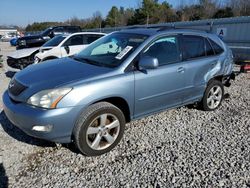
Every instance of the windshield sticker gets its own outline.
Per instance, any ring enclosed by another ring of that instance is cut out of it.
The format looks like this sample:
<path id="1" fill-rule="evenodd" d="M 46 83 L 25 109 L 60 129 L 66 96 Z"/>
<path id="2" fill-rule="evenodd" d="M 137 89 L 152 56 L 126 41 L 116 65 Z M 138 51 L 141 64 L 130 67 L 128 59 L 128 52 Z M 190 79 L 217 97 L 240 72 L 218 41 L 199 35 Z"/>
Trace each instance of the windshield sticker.
<path id="1" fill-rule="evenodd" d="M 115 58 L 119 60 L 120 60 L 134 47 L 130 46 L 128 46 L 122 50 Z"/>

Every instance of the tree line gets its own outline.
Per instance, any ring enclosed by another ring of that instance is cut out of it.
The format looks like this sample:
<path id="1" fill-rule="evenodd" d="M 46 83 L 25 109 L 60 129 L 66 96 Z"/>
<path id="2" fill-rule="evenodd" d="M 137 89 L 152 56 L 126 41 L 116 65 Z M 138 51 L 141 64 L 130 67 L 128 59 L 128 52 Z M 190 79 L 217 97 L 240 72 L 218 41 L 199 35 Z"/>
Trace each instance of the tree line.
<path id="1" fill-rule="evenodd" d="M 215 18 L 222 18 L 240 16 L 250 16 L 250 0 L 184 0 L 180 0 L 180 4 L 176 9 L 170 4 L 166 1 L 160 2 L 157 0 L 143 0 L 138 4 L 137 8 L 129 8 L 119 7 L 113 6 L 109 11 L 106 17 L 103 17 L 99 11 L 95 12 L 92 17 L 88 18 L 81 19 L 76 17 L 72 17 L 64 22 L 45 22 L 29 24 L 25 29 L 27 31 L 39 31 L 43 30 L 48 27 L 58 25 L 77 25 L 85 29 L 97 28 L 126 26 L 140 24 L 151 24 L 171 22 L 182 21 L 190 21 L 206 19 Z"/>

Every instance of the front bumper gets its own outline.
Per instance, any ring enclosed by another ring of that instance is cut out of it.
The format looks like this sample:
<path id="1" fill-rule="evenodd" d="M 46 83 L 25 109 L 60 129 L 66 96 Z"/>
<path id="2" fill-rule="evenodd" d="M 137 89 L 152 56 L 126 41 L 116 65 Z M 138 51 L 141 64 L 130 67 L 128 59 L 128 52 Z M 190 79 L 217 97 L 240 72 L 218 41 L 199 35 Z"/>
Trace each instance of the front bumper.
<path id="1" fill-rule="evenodd" d="M 13 101 L 9 96 L 8 92 L 6 91 L 3 96 L 3 103 L 4 111 L 9 120 L 16 126 L 23 130 L 27 134 L 34 137 L 60 143 L 71 143 L 71 138 L 72 132 L 77 118 L 81 110 L 80 107 L 73 107 L 54 109 L 48 110 L 40 108 L 33 107 L 24 103 L 17 103 Z M 36 131 L 32 130 L 33 126 L 45 126 L 48 125 L 54 126 L 50 132 L 44 132 Z"/>
<path id="2" fill-rule="evenodd" d="M 34 62 L 34 58 L 35 57 L 31 56 L 20 58 L 19 59 L 13 58 L 8 56 L 7 59 L 7 65 L 12 68 L 14 69 L 21 70 L 28 66 L 29 65 L 33 64 Z"/>

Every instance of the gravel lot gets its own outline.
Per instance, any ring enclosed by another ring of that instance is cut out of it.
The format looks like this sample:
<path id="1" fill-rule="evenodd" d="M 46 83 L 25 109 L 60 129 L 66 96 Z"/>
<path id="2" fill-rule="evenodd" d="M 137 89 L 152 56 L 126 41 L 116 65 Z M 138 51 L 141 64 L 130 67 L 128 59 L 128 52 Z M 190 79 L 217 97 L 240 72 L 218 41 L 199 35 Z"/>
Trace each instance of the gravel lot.
<path id="1" fill-rule="evenodd" d="M 127 124 L 125 134 L 120 144 L 111 152 L 99 157 L 87 157 L 79 154 L 73 145 L 58 145 L 29 137 L 10 123 L 2 111 L 2 100 L 0 100 L 0 187 L 120 187 L 242 187 L 250 187 L 250 74 L 240 74 L 226 92 L 230 93 L 230 98 L 226 99 L 218 110 L 214 112 L 205 112 L 185 107 L 167 111 Z M 10 79 L 5 74 L 7 70 L 6 66 L 0 69 L 0 95 L 2 95 Z M 6 43 L 0 43 L 1 53 L 5 55 L 9 52 L 15 50 Z"/>

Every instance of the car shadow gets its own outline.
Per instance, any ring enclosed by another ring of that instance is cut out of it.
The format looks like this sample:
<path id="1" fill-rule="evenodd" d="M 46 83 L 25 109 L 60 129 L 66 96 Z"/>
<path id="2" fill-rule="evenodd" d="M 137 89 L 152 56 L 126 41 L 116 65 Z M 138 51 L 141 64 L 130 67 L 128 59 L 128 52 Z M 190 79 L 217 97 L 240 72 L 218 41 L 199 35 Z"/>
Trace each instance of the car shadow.
<path id="1" fill-rule="evenodd" d="M 6 77 L 11 78 L 17 73 L 12 71 L 8 71 L 6 72 L 5 73 Z"/>
<path id="2" fill-rule="evenodd" d="M 0 188 L 7 188 L 8 186 L 8 177 L 7 177 L 5 169 L 2 163 L 0 163 Z"/>
<path id="3" fill-rule="evenodd" d="M 8 119 L 5 114 L 3 110 L 0 114 L 0 127 L 1 125 L 3 129 L 8 135 L 17 140 L 28 144 L 33 145 L 44 147 L 56 147 L 56 144 L 51 142 L 35 138 L 32 137 L 26 134 L 20 129 L 12 124 Z"/>
<path id="4" fill-rule="evenodd" d="M 72 143 L 64 144 L 62 144 L 62 148 L 63 146 L 66 150 L 67 149 L 72 152 L 76 154 L 81 154 L 81 153 L 78 148 L 77 148 L 73 142 Z"/>

